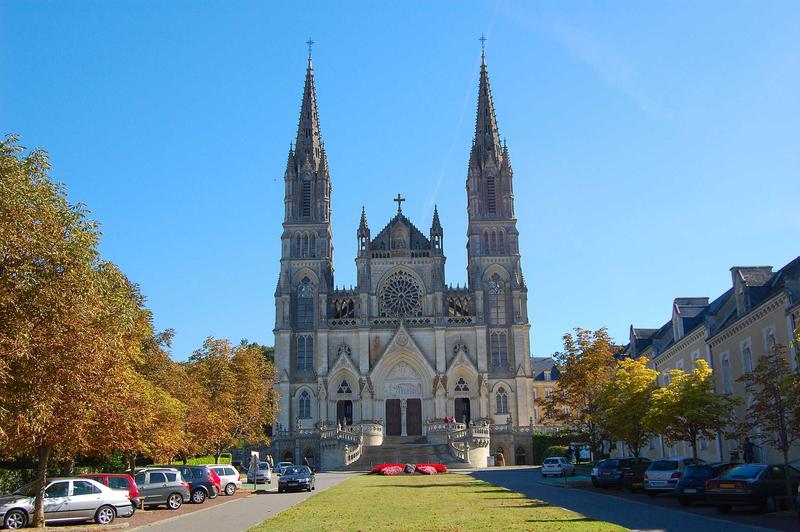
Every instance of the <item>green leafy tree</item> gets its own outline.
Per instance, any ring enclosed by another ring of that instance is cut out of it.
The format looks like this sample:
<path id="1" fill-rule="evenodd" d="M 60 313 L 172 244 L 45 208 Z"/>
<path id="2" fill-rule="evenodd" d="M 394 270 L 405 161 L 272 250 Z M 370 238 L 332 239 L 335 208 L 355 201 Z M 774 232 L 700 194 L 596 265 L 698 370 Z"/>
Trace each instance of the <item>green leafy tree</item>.
<path id="1" fill-rule="evenodd" d="M 540 401 L 545 413 L 545 421 L 585 434 L 589 441 L 593 456 L 600 449 L 607 434 L 602 424 L 601 403 L 606 387 L 612 380 L 617 367 L 616 348 L 604 328 L 594 331 L 576 328 L 574 337 L 571 333 L 564 334 L 564 351 L 554 354 L 559 372 L 558 386 L 549 396 Z"/>
<path id="2" fill-rule="evenodd" d="M 715 393 L 712 371 L 705 359 L 698 359 L 692 371 L 673 370 L 669 371 L 670 381 L 667 386 L 659 388 L 653 392 L 652 406 L 647 417 L 647 425 L 652 432 L 662 434 L 667 442 L 687 441 L 691 444 L 693 459 L 697 462 L 697 450 L 699 438 L 713 439 L 717 432 L 725 431 L 733 423 L 733 407 L 738 401 L 728 396 Z"/>
<path id="3" fill-rule="evenodd" d="M 621 440 L 629 447 L 634 456 L 638 458 L 642 448 L 646 445 L 654 433 L 645 421 L 652 406 L 653 392 L 658 388 L 657 381 L 658 372 L 647 367 L 647 359 L 643 356 L 637 360 L 623 359 L 616 370 L 613 380 L 607 383 L 600 401 L 600 415 L 602 422 L 612 440 Z"/>
<path id="4" fill-rule="evenodd" d="M 793 500 L 789 470 L 789 451 L 800 442 L 800 389 L 797 370 L 792 370 L 789 360 L 789 354 L 786 346 L 778 344 L 772 347 L 771 352 L 761 357 L 752 371 L 742 375 L 738 380 L 744 383 L 746 392 L 753 398 L 747 409 L 745 419 L 739 423 L 739 431 L 744 435 L 770 445 L 782 453 L 787 494 L 790 500 Z"/>

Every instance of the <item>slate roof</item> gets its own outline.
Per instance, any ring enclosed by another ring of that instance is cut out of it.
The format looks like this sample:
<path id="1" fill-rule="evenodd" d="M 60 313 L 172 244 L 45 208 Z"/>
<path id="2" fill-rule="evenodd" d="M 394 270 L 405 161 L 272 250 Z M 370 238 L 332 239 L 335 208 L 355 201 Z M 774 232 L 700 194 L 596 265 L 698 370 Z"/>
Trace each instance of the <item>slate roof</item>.
<path id="1" fill-rule="evenodd" d="M 409 241 L 406 246 L 409 250 L 427 250 L 431 249 L 431 242 L 402 212 L 398 212 L 371 242 L 370 248 L 374 250 L 390 250 L 391 238 L 391 231 L 396 225 L 401 223 L 406 225 L 409 229 Z"/>
<path id="2" fill-rule="evenodd" d="M 550 357 L 535 357 L 531 356 L 531 367 L 534 380 L 542 381 L 546 380 L 544 374 L 546 370 L 551 370 L 551 376 L 550 380 L 557 380 L 559 373 L 554 359 Z"/>

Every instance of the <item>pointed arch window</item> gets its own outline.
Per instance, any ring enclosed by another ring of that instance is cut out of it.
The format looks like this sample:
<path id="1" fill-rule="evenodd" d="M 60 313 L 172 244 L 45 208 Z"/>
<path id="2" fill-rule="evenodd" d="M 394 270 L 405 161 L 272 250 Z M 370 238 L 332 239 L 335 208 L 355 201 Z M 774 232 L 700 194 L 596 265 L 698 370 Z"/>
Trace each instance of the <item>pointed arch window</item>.
<path id="1" fill-rule="evenodd" d="M 455 387 L 455 391 L 460 392 L 468 392 L 469 388 L 467 384 L 464 379 L 465 378 L 459 378 L 457 382 Z"/>
<path id="2" fill-rule="evenodd" d="M 298 401 L 298 415 L 300 419 L 311 419 L 311 401 L 309 393 L 305 389 L 300 395 Z"/>
<path id="3" fill-rule="evenodd" d="M 489 235 L 487 230 L 486 229 L 483 233 L 483 254 L 486 255 L 490 255 L 491 253 L 489 245 Z"/>
<path id="4" fill-rule="evenodd" d="M 311 182 L 307 180 L 303 180 L 302 185 L 301 210 L 302 218 L 310 218 L 311 214 Z"/>
<path id="5" fill-rule="evenodd" d="M 313 371 L 313 337 L 309 335 L 302 335 L 297 338 L 297 355 L 296 359 L 297 361 L 296 368 L 298 372 L 305 373 L 309 373 Z"/>
<path id="6" fill-rule="evenodd" d="M 492 276 L 489 283 L 488 292 L 489 314 L 489 322 L 493 325 L 500 325 L 506 323 L 506 301 L 504 283 L 496 272 Z"/>
<path id="7" fill-rule="evenodd" d="M 505 331 L 492 331 L 490 334 L 490 342 L 491 364 L 493 368 L 503 368 L 508 367 L 508 358 L 507 335 Z"/>
<path id="8" fill-rule="evenodd" d="M 337 393 L 342 394 L 348 394 L 352 393 L 352 389 L 349 384 L 346 380 L 343 380 L 339 386 L 337 392 Z"/>
<path id="9" fill-rule="evenodd" d="M 297 306 L 296 325 L 299 330 L 311 330 L 314 326 L 314 294 L 313 287 L 308 277 L 304 277 L 298 288 L 297 299 Z"/>
<path id="10" fill-rule="evenodd" d="M 496 396 L 496 414 L 508 414 L 508 395 L 504 387 L 501 386 L 497 391 Z"/>

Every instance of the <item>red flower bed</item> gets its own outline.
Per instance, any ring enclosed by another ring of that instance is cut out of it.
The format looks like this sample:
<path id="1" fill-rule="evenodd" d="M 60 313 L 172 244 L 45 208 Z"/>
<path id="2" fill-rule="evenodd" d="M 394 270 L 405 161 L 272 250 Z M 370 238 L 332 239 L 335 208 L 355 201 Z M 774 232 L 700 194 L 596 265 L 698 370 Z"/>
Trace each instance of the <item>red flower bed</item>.
<path id="1" fill-rule="evenodd" d="M 422 473 L 420 474 L 431 475 L 436 474 L 436 470 L 434 467 L 430 466 L 422 465 L 424 466 L 417 466 L 417 472 Z"/>
<path id="2" fill-rule="evenodd" d="M 385 475 L 395 475 L 400 473 L 403 472 L 403 467 L 396 465 L 390 465 L 390 466 L 383 468 L 380 472 L 380 474 Z"/>
<path id="3" fill-rule="evenodd" d="M 430 463 L 426 464 L 417 464 L 417 469 L 421 468 L 422 467 L 430 467 L 434 468 L 437 473 L 446 473 L 447 471 L 445 464 L 439 463 Z"/>
<path id="4" fill-rule="evenodd" d="M 376 473 L 381 473 L 385 468 L 390 467 L 398 467 L 402 469 L 403 468 L 403 464 L 402 464 L 383 463 L 385 464 L 380 464 L 374 467 L 371 471 L 371 473 L 378 474 Z"/>

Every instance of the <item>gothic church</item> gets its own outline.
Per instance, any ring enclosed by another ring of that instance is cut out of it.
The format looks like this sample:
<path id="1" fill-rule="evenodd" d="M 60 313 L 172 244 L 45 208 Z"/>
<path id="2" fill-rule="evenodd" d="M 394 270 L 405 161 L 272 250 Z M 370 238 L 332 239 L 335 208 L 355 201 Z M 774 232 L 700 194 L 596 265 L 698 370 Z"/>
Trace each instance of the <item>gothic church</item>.
<path id="1" fill-rule="evenodd" d="M 357 285 L 351 290 L 336 289 L 334 284 L 331 209 L 332 180 L 320 128 L 311 55 L 309 55 L 296 142 L 289 152 L 285 175 L 284 218 L 281 245 L 280 277 L 276 290 L 276 363 L 279 373 L 280 411 L 273 444 L 282 447 L 280 459 L 323 454 L 319 441 L 306 450 L 302 438 L 321 438 L 330 427 L 364 432 L 373 446 L 393 437 L 431 437 L 446 417 L 468 426 L 479 426 L 492 433 L 491 454 L 500 442 L 507 454 L 514 454 L 512 435 L 520 428 L 532 426 L 533 393 L 527 309 L 527 289 L 521 270 L 513 191 L 513 172 L 507 147 L 500 140 L 484 52 L 481 65 L 475 131 L 468 162 L 466 185 L 468 217 L 468 281 L 465 287 L 456 287 L 445 280 L 444 234 L 436 209 L 426 235 L 402 212 L 402 198 L 398 193 L 396 214 L 374 237 L 363 209 L 357 231 Z"/>

